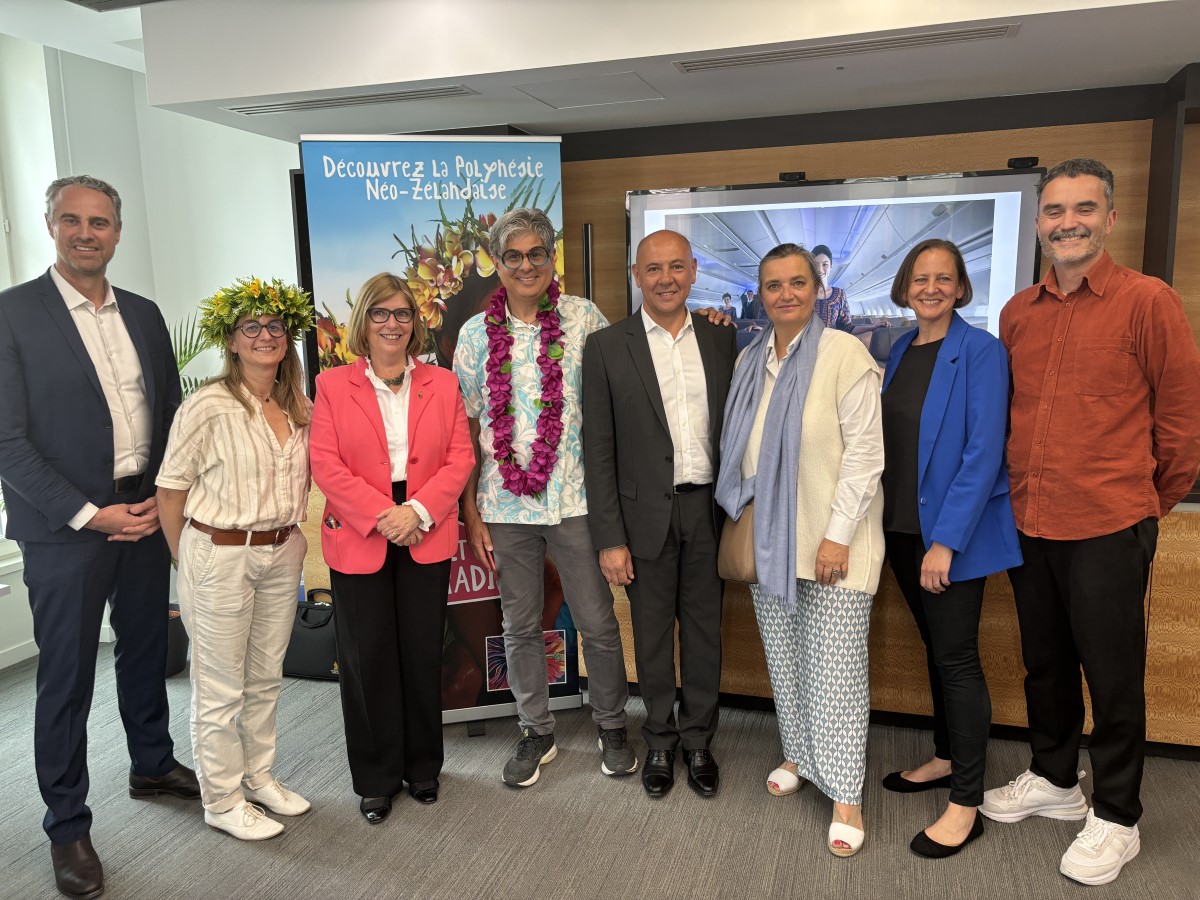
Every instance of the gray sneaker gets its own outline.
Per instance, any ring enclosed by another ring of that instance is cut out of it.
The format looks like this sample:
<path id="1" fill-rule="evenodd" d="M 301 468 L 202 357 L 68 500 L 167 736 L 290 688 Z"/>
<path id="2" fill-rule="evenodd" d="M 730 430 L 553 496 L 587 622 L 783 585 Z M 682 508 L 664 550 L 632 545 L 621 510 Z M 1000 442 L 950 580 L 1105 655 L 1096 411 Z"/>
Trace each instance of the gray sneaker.
<path id="1" fill-rule="evenodd" d="M 625 728 L 605 729 L 598 726 L 598 745 L 603 754 L 601 768 L 603 774 L 611 776 L 622 776 L 634 773 L 637 768 L 637 759 L 629 745 Z"/>
<path id="2" fill-rule="evenodd" d="M 537 735 L 530 727 L 522 730 L 522 736 L 513 755 L 504 767 L 503 780 L 508 785 L 518 787 L 527 787 L 533 785 L 539 778 L 540 766 L 553 760 L 557 754 L 553 733 L 545 735 Z"/>

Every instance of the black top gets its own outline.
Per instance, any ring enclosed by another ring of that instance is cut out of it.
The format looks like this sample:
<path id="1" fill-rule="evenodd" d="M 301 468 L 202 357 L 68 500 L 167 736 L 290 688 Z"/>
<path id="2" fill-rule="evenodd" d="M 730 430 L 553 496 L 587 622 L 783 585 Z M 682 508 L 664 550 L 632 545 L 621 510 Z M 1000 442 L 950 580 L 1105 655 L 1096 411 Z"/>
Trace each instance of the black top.
<path id="1" fill-rule="evenodd" d="M 918 450 L 921 413 L 942 339 L 923 345 L 911 344 L 899 362 L 888 389 L 882 396 L 882 414 L 885 460 L 882 482 L 885 501 L 883 523 L 884 530 L 920 535 L 921 531 L 918 510 Z"/>

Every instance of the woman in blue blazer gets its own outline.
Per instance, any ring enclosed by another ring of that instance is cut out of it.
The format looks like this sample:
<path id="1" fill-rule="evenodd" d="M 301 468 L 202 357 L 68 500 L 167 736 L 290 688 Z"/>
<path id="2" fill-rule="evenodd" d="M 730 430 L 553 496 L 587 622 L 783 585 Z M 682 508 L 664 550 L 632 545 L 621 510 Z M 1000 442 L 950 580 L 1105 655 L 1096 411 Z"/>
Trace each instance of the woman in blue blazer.
<path id="1" fill-rule="evenodd" d="M 888 774 L 883 787 L 903 794 L 948 786 L 951 794 L 945 814 L 911 841 L 913 852 L 933 859 L 952 855 L 983 833 L 983 823 L 975 809 L 982 801 L 984 768 L 991 708 L 978 651 L 978 630 L 986 575 L 1021 564 L 1004 457 L 1009 381 L 1006 355 L 1000 341 L 982 329 L 971 327 L 955 310 L 971 302 L 972 290 L 961 251 L 950 241 L 931 239 L 916 245 L 902 263 L 891 289 L 893 303 L 913 310 L 918 327 L 895 343 L 889 356 L 883 386 L 885 532 L 888 558 L 925 643 L 935 722 L 935 754 L 931 760 L 913 770 Z"/>

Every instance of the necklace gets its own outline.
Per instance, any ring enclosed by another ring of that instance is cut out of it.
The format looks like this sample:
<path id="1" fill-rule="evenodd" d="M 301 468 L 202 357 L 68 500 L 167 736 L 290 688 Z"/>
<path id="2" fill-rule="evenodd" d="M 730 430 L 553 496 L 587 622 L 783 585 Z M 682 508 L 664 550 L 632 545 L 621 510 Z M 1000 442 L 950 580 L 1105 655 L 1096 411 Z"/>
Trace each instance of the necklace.
<path id="1" fill-rule="evenodd" d="M 380 378 L 383 384 L 389 387 L 392 387 L 402 385 L 405 377 L 405 372 L 401 372 L 399 375 L 389 378 Z"/>
<path id="2" fill-rule="evenodd" d="M 540 324 L 540 349 L 536 360 L 541 372 L 541 395 L 533 403 L 540 410 L 536 425 L 536 437 L 530 446 L 530 463 L 528 469 L 522 469 L 515 459 L 512 444 L 515 424 L 514 417 L 511 349 L 514 339 L 507 325 L 506 292 L 502 286 L 494 294 L 485 317 L 488 351 L 485 366 L 494 455 L 502 477 L 503 487 L 515 495 L 539 497 L 546 488 L 558 459 L 556 450 L 562 435 L 563 385 L 561 330 L 557 307 L 559 296 L 558 283 L 552 280 L 545 295 L 539 300 L 536 318 Z"/>

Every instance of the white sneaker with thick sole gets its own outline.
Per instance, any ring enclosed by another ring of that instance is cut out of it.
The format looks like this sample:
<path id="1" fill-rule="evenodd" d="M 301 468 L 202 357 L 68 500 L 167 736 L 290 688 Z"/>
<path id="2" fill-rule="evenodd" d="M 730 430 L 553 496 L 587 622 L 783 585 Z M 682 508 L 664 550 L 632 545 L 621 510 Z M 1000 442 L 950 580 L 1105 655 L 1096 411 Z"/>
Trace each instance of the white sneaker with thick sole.
<path id="1" fill-rule="evenodd" d="M 979 812 L 988 818 L 1003 823 L 1017 822 L 1034 815 L 1061 820 L 1081 820 L 1088 814 L 1088 806 L 1078 785 L 1068 788 L 1059 788 L 1045 779 L 1027 770 L 1005 786 L 986 791 Z"/>
<path id="2" fill-rule="evenodd" d="M 268 817 L 262 808 L 249 802 L 244 801 L 229 811 L 218 813 L 205 810 L 205 821 L 211 828 L 223 831 L 241 840 L 250 841 L 264 840 L 275 837 L 284 830 L 284 825 Z"/>
<path id="3" fill-rule="evenodd" d="M 277 814 L 287 816 L 299 816 L 311 810 L 311 803 L 296 793 L 288 789 L 285 784 L 276 779 L 274 779 L 261 789 L 252 789 L 243 785 L 243 793 L 246 800 L 263 807 Z"/>
<path id="4" fill-rule="evenodd" d="M 1140 838 L 1137 826 L 1124 826 L 1096 817 L 1093 810 L 1088 810 L 1085 827 L 1064 854 L 1060 864 L 1060 872 L 1070 878 L 1086 885 L 1101 885 L 1114 881 L 1119 875 L 1123 866 L 1140 852 Z"/>

